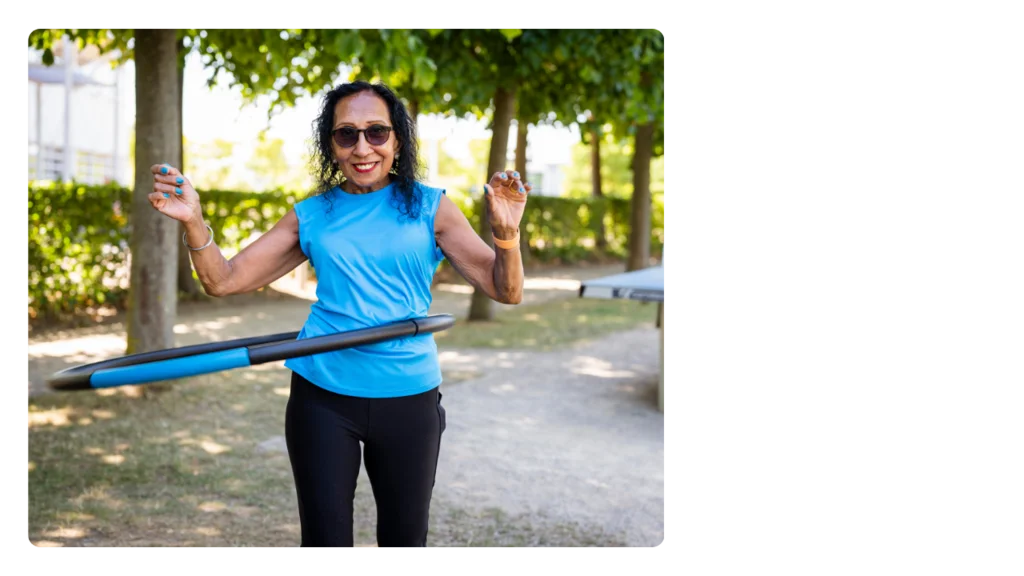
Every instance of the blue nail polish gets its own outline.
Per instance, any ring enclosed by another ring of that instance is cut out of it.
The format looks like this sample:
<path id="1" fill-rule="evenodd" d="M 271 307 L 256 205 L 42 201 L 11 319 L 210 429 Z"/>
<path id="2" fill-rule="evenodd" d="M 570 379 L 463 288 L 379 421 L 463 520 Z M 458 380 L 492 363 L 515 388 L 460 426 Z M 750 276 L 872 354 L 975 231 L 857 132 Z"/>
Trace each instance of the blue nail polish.
<path id="1" fill-rule="evenodd" d="M 514 178 L 519 178 L 520 176 L 520 174 L 516 171 L 514 171 L 513 174 Z"/>
<path id="2" fill-rule="evenodd" d="M 180 185 L 181 184 L 183 183 L 183 178 L 179 177 L 176 178 L 176 183 Z"/>
<path id="3" fill-rule="evenodd" d="M 486 195 L 488 194 L 488 190 L 486 184 L 484 187 L 484 194 Z"/>
<path id="4" fill-rule="evenodd" d="M 169 194 L 167 193 L 163 193 L 163 195 L 165 198 L 169 198 Z"/>
<path id="5" fill-rule="evenodd" d="M 161 174 L 167 174 L 168 172 L 168 170 L 166 166 L 162 166 L 160 170 L 161 172 Z"/>
<path id="6" fill-rule="evenodd" d="M 175 188 L 175 193 L 179 195 L 182 194 L 182 190 L 179 188 Z"/>
<path id="7" fill-rule="evenodd" d="M 506 174 L 507 173 L 502 172 L 501 174 L 500 172 L 500 177 L 503 181 L 504 180 L 508 178 Z"/>
<path id="8" fill-rule="evenodd" d="M 519 191 L 521 194 L 525 193 L 525 188 L 521 187 L 520 186 Z"/>

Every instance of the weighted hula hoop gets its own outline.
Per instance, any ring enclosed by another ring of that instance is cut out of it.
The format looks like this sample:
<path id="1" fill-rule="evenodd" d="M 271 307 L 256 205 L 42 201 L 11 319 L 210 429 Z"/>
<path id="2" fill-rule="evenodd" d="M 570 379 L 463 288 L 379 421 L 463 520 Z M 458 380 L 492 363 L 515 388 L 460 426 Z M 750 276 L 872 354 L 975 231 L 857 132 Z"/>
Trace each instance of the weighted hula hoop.
<path id="1" fill-rule="evenodd" d="M 396 322 L 374 327 L 311 338 L 297 339 L 299 332 L 283 333 L 175 348 L 129 355 L 65 369 L 52 375 L 47 381 L 49 387 L 56 390 L 85 390 L 147 383 L 198 375 L 377 343 L 393 339 L 443 331 L 454 325 L 456 319 L 447 313 Z"/>

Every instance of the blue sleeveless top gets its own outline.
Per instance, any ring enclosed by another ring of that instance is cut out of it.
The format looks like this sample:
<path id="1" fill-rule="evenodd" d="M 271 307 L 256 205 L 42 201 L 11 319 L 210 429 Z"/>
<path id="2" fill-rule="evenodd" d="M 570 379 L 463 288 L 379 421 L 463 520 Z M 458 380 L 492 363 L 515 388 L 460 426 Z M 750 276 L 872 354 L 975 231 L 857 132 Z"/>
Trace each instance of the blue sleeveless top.
<path id="1" fill-rule="evenodd" d="M 375 326 L 427 315 L 432 301 L 430 288 L 433 275 L 444 256 L 435 243 L 434 219 L 443 191 L 416 183 L 423 204 L 418 219 L 414 220 L 399 212 L 393 195 L 395 183 L 378 190 L 363 194 L 351 194 L 337 188 L 325 194 L 308 198 L 294 205 L 299 224 L 299 245 L 315 269 L 317 281 L 317 298 L 299 335 L 300 339 Z M 433 334 L 426 334 L 374 344 L 286 360 L 285 366 L 320 387 L 339 394 L 373 398 L 406 396 L 422 393 L 441 384 L 441 374 Z"/>

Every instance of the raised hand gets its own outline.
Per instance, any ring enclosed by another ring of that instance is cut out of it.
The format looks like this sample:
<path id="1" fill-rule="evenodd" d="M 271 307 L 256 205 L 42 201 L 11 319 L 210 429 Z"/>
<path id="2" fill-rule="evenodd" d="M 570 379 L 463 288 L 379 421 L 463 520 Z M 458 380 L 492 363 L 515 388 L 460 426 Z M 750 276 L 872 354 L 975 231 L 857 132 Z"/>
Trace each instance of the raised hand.
<path id="1" fill-rule="evenodd" d="M 151 171 L 154 176 L 154 191 L 147 196 L 153 207 L 166 216 L 185 223 L 191 221 L 202 222 L 202 215 L 199 197 L 189 180 L 175 168 L 167 164 L 159 164 L 151 167 Z"/>
<path id="2" fill-rule="evenodd" d="M 518 172 L 511 170 L 496 172 L 485 186 L 485 194 L 487 209 L 487 216 L 494 236 L 500 239 L 507 240 L 516 236 L 524 211 L 528 195 L 533 187 L 528 183 L 522 183 Z"/>

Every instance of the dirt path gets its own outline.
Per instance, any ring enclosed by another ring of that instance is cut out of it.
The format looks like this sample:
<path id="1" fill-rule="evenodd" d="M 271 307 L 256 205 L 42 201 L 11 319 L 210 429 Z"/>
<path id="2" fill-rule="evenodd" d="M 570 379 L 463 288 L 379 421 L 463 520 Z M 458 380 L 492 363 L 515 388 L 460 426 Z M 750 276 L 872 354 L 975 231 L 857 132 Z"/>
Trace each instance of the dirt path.
<path id="1" fill-rule="evenodd" d="M 481 376 L 441 386 L 448 425 L 443 437 L 435 493 L 439 501 L 470 502 L 479 507 L 497 506 L 507 512 L 595 525 L 622 536 L 630 546 L 655 546 L 663 540 L 664 480 L 663 415 L 657 411 L 659 331 L 652 326 L 611 335 L 563 350 L 543 353 L 455 350 L 441 352 L 443 370 L 479 370 Z"/>

